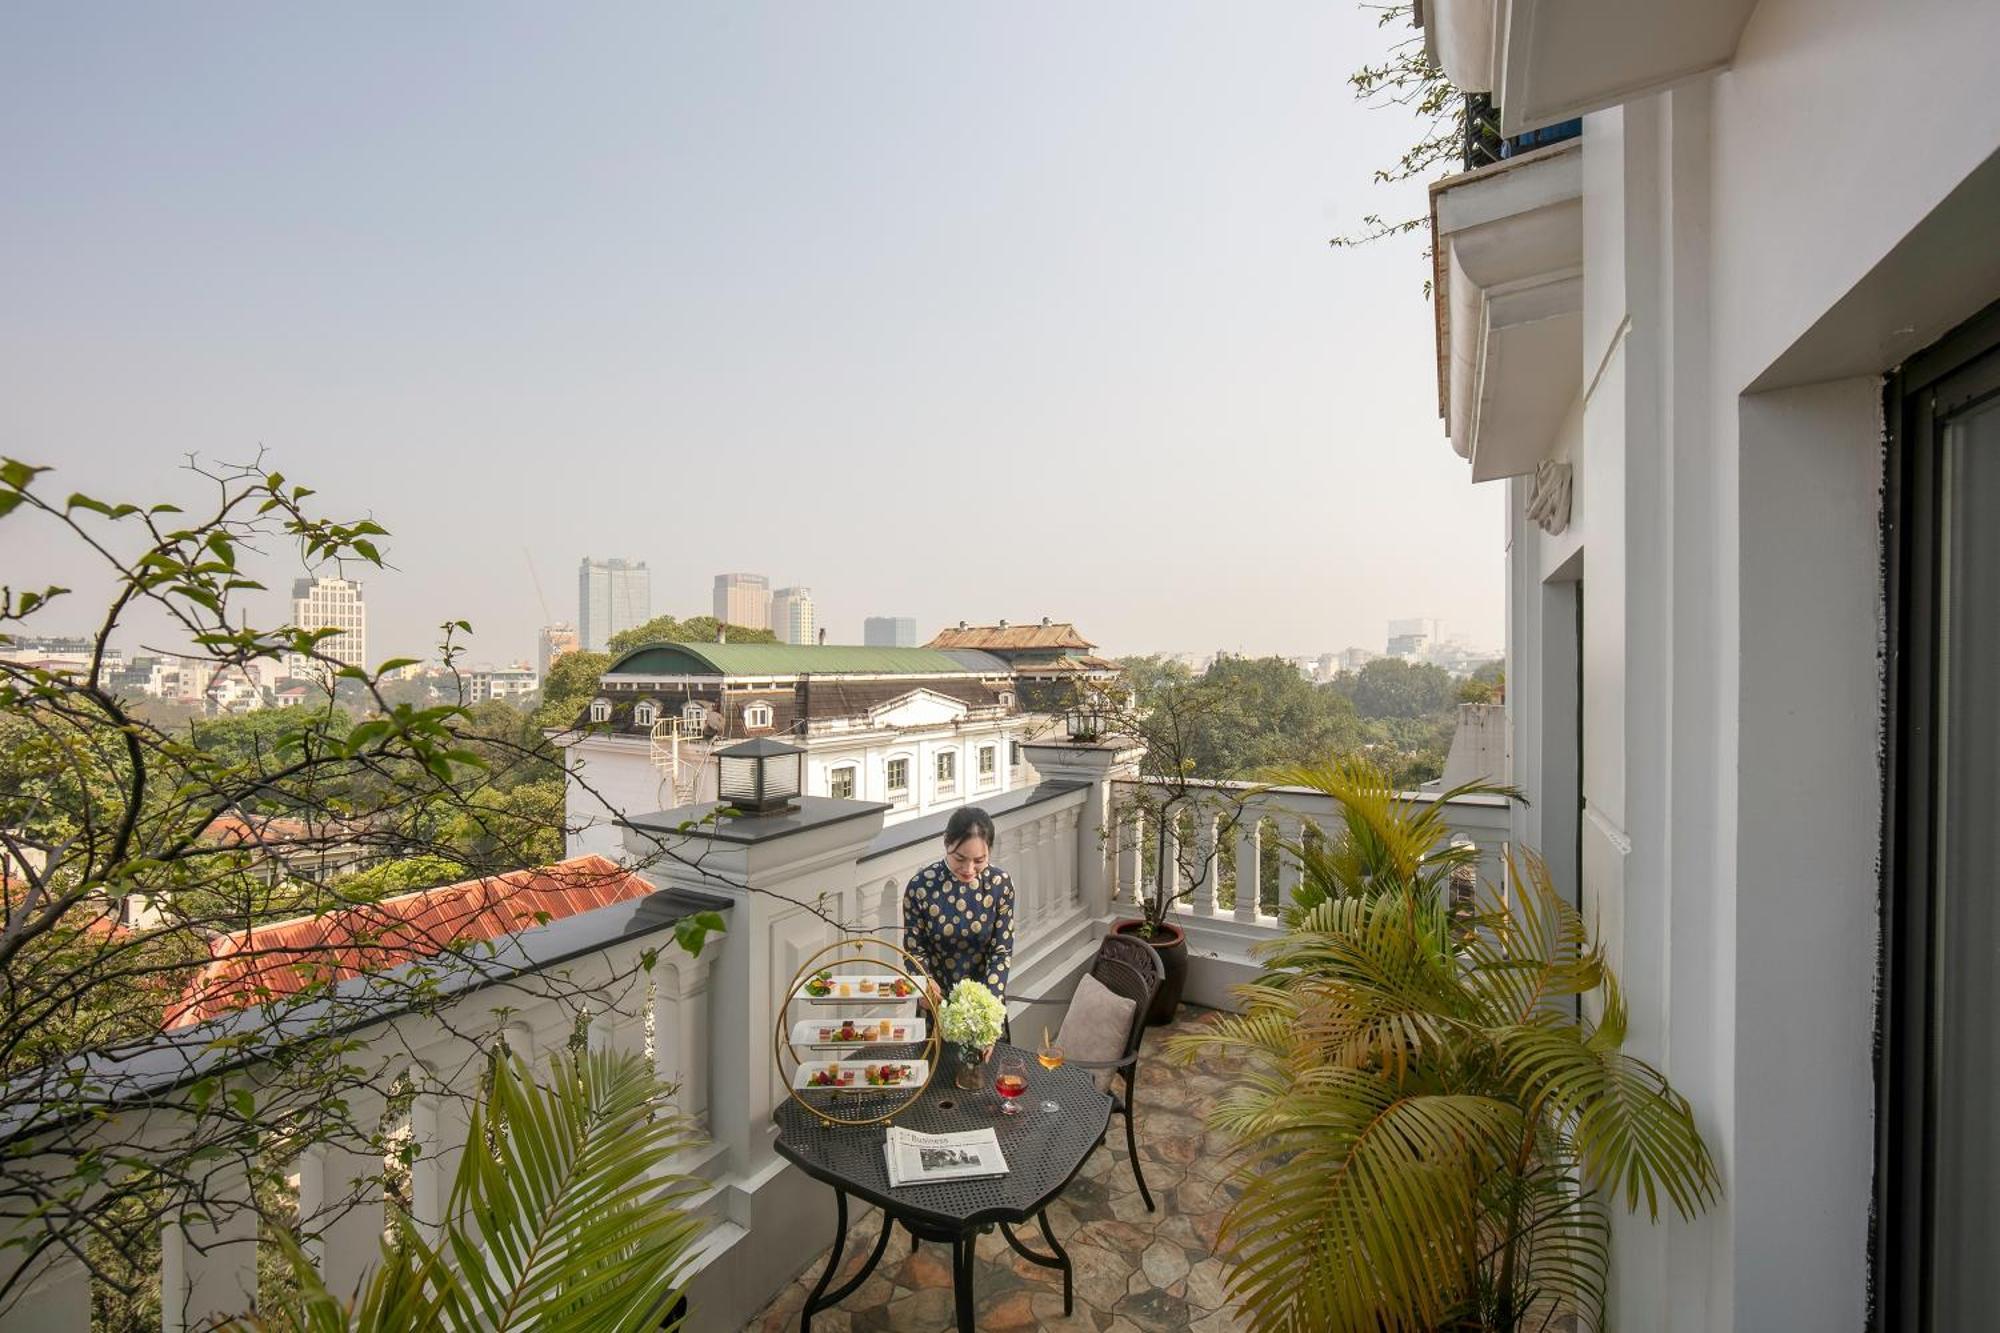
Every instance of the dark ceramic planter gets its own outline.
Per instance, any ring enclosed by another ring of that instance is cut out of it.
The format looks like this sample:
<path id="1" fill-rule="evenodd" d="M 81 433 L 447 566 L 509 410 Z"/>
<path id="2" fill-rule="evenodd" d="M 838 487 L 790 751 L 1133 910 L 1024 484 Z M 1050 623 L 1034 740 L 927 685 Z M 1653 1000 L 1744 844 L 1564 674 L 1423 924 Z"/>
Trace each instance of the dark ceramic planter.
<path id="1" fill-rule="evenodd" d="M 1180 1003 L 1187 976 L 1187 946 L 1183 932 L 1177 926 L 1162 923 L 1149 938 L 1143 933 L 1144 922 L 1140 920 L 1118 921 L 1113 928 L 1116 933 L 1136 937 L 1151 945 L 1164 966 L 1164 979 L 1152 1002 L 1147 1018 L 1148 1024 L 1161 1025 L 1172 1022 Z"/>

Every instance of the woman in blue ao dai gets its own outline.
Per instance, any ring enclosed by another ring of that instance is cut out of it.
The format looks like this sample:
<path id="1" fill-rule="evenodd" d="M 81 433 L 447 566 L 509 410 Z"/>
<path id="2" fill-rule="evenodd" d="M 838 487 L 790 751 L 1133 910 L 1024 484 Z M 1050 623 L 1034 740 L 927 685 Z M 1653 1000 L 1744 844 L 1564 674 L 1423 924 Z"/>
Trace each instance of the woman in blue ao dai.
<path id="1" fill-rule="evenodd" d="M 1004 1002 L 1013 941 L 1015 890 L 1009 875 L 989 861 L 995 834 L 992 818 L 978 807 L 962 807 L 953 813 L 944 836 L 945 858 L 918 871 L 907 884 L 903 898 L 905 947 L 919 960 L 945 995 L 962 979 L 977 980 Z M 942 997 L 932 993 L 933 1006 Z"/>

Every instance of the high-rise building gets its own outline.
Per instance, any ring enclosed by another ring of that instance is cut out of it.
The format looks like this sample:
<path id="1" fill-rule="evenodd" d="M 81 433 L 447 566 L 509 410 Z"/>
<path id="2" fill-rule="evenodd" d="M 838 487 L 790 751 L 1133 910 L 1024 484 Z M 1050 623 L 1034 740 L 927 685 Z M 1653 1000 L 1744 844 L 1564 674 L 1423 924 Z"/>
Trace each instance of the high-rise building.
<path id="1" fill-rule="evenodd" d="M 650 573 L 645 562 L 620 559 L 595 560 L 585 557 L 580 563 L 577 632 L 579 646 L 588 651 L 604 651 L 611 636 L 652 619 Z"/>
<path id="2" fill-rule="evenodd" d="M 560 622 L 542 628 L 539 636 L 537 664 L 539 677 L 546 678 L 552 662 L 566 653 L 579 650 L 579 637 L 577 632 L 570 624 Z"/>
<path id="3" fill-rule="evenodd" d="M 362 584 L 352 579 L 323 577 L 299 579 L 294 582 L 292 623 L 295 627 L 308 630 L 333 629 L 340 631 L 319 641 L 314 652 L 348 666 L 366 667 L 366 615 Z M 301 654 L 293 656 L 288 667 L 293 677 L 328 674 L 332 671 L 314 658 Z"/>
<path id="4" fill-rule="evenodd" d="M 878 647 L 917 647 L 916 624 L 914 618 L 872 616 L 865 619 L 863 641 L 865 646 Z"/>
<path id="5" fill-rule="evenodd" d="M 764 575 L 745 573 L 727 573 L 714 576 L 713 617 L 723 623 L 758 629 L 772 629 L 770 580 Z"/>
<path id="6" fill-rule="evenodd" d="M 784 643 L 796 645 L 811 645 L 815 637 L 815 618 L 810 589 L 801 585 L 774 590 L 771 602 L 771 627 Z"/>

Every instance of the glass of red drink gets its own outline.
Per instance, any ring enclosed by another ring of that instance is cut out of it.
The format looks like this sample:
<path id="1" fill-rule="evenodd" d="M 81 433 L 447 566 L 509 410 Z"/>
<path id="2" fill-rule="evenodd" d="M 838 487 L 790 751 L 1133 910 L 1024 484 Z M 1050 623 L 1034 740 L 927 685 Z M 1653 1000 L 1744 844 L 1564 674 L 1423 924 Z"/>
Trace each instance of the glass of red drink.
<path id="1" fill-rule="evenodd" d="M 1026 1092 L 1028 1085 L 1028 1071 L 1025 1058 L 1010 1054 L 1000 1059 L 994 1083 L 995 1090 L 1002 1098 L 1001 1113 L 1010 1116 L 1019 1114 L 1020 1110 L 1017 1099 Z"/>

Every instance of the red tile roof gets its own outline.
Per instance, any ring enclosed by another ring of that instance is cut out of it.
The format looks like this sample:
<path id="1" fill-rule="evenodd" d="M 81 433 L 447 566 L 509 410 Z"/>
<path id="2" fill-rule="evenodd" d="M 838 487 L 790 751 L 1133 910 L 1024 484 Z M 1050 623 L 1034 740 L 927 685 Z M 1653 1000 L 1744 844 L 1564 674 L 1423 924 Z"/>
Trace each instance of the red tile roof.
<path id="1" fill-rule="evenodd" d="M 941 630 L 926 647 L 939 650 L 965 649 L 1010 652 L 1036 650 L 1090 649 L 1096 646 L 1083 638 L 1072 622 L 1043 622 L 1018 625 L 962 626 Z"/>
<path id="2" fill-rule="evenodd" d="M 602 856 L 589 855 L 538 868 L 428 889 L 217 937 L 210 941 L 210 959 L 166 1013 L 164 1028 L 181 1027 L 274 998 L 440 954 L 452 946 L 479 942 L 651 893 L 653 885 Z"/>

